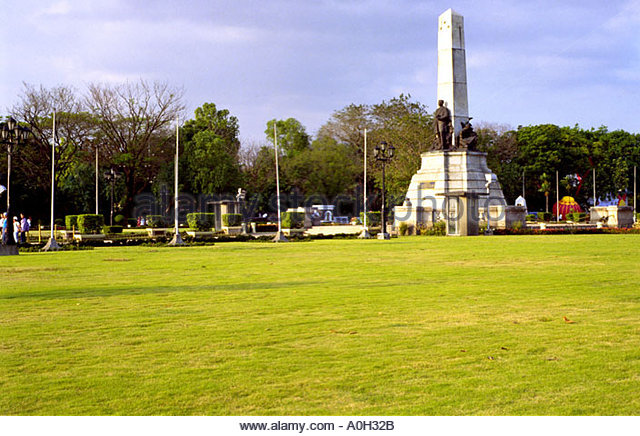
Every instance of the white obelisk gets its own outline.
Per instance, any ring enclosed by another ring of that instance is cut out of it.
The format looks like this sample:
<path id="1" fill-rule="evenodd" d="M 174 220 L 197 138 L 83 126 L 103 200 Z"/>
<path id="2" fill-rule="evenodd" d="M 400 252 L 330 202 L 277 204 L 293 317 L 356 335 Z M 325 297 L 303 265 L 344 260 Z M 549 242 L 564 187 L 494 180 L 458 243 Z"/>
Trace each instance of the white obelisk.
<path id="1" fill-rule="evenodd" d="M 438 68 L 437 99 L 445 101 L 445 106 L 450 110 L 454 129 L 452 144 L 456 145 L 456 138 L 462 127 L 469 119 L 466 70 L 464 30 L 464 17 L 451 9 L 449 9 L 439 16 L 438 33 Z"/>

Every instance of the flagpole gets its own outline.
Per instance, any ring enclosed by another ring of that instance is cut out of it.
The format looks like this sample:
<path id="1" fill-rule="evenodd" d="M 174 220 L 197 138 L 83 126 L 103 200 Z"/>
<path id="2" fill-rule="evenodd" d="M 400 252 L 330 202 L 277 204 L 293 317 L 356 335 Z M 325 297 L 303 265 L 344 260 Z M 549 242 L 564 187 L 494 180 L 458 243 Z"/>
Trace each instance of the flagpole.
<path id="1" fill-rule="evenodd" d="M 596 173 L 595 166 L 592 171 L 593 173 L 593 204 L 594 208 L 597 204 L 596 193 Z"/>
<path id="2" fill-rule="evenodd" d="M 51 176 L 52 176 L 51 183 L 51 200 L 50 223 L 51 228 L 50 233 L 50 238 L 46 245 L 41 249 L 44 251 L 55 251 L 60 249 L 60 247 L 55 239 L 54 205 L 55 187 L 55 148 L 57 144 L 56 123 L 56 109 L 54 108 L 52 119 L 53 124 L 52 129 L 52 155 L 51 159 L 52 163 Z"/>
<path id="3" fill-rule="evenodd" d="M 95 214 L 98 215 L 99 213 L 99 174 L 98 176 L 99 165 L 98 158 L 99 160 L 98 153 L 98 147 L 96 143 L 95 154 Z"/>
<path id="4" fill-rule="evenodd" d="M 180 235 L 179 230 L 179 222 L 178 215 L 179 203 L 178 180 L 178 175 L 179 167 L 178 169 L 179 157 L 179 118 L 176 114 L 176 146 L 174 166 L 174 231 L 175 231 L 173 239 L 167 244 L 172 246 L 185 244 Z"/>
<path id="5" fill-rule="evenodd" d="M 363 160 L 364 164 L 364 186 L 363 188 L 364 192 L 363 197 L 364 201 L 363 208 L 364 212 L 363 219 L 363 230 L 359 237 L 359 238 L 364 239 L 370 238 L 370 235 L 368 231 L 367 212 L 367 129 L 364 129 L 364 155 Z"/>
<path id="6" fill-rule="evenodd" d="M 51 196 L 51 212 L 50 210 L 51 233 L 50 237 L 52 240 L 55 239 L 54 230 L 54 205 L 55 183 L 55 148 L 57 144 L 56 125 L 56 113 L 54 108 L 53 119 L 53 136 L 52 155 L 51 162 L 52 160 L 52 165 Z"/>
<path id="7" fill-rule="evenodd" d="M 556 221 L 559 222 L 560 220 L 560 213 L 559 192 L 559 174 L 557 170 L 556 171 L 556 195 L 557 199 L 556 206 Z"/>
<path id="8" fill-rule="evenodd" d="M 281 203 L 280 198 L 279 175 L 279 163 L 277 135 L 277 122 L 275 118 L 273 127 L 274 133 L 275 165 L 276 169 L 276 177 L 277 199 L 277 207 L 278 229 L 278 234 L 274 237 L 273 242 L 288 242 L 287 238 L 286 238 L 282 232 L 281 223 Z"/>

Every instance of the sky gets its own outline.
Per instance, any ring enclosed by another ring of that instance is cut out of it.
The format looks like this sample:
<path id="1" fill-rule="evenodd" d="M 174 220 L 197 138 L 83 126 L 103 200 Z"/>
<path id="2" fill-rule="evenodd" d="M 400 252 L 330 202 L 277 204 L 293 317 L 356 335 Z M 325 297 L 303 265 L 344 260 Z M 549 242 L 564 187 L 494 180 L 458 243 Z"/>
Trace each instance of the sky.
<path id="1" fill-rule="evenodd" d="M 450 7 L 465 17 L 465 28 L 469 111 L 475 123 L 482 122 L 512 126 L 549 123 L 587 128 L 603 126 L 640 134 L 638 108 L 640 98 L 640 0 L 451 1 L 371 0 L 153 0 L 23 0 L 19 3 L 1 0 L 3 13 L 0 17 L 0 115 L 7 113 L 24 90 L 23 83 L 46 86 L 69 85 L 84 93 L 88 83 L 119 83 L 143 80 L 164 82 L 184 90 L 187 119 L 206 101 L 238 117 L 241 138 L 246 144 L 264 141 L 267 119 L 296 117 L 313 136 L 334 112 L 350 104 L 376 104 L 405 93 L 427 106 L 430 112 L 436 109 L 437 24 L 439 15 Z"/>

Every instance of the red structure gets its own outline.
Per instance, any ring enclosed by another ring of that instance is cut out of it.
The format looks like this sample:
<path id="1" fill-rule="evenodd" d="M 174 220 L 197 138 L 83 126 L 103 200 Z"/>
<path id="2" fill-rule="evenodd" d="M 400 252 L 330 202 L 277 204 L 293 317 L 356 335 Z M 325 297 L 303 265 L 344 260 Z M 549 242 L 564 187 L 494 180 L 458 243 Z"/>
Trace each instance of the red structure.
<path id="1" fill-rule="evenodd" d="M 579 212 L 583 212 L 581 208 L 574 198 L 569 196 L 565 196 L 558 202 L 553 205 L 553 213 L 555 217 L 559 213 L 563 219 L 568 213 Z"/>

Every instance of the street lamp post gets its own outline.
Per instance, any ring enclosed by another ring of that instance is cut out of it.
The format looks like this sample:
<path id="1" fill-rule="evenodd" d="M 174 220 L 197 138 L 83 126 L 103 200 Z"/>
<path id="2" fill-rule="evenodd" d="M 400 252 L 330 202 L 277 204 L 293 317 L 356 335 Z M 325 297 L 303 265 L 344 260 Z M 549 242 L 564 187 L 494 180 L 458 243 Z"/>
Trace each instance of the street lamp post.
<path id="1" fill-rule="evenodd" d="M 0 123 L 0 143 L 6 144 L 7 148 L 7 172 L 6 201 L 7 205 L 6 209 L 8 224 L 7 234 L 2 242 L 4 244 L 9 245 L 13 245 L 16 243 L 10 235 L 14 229 L 8 230 L 12 222 L 10 207 L 10 187 L 11 165 L 11 159 L 14 147 L 27 140 L 30 131 L 29 129 L 18 125 L 17 121 L 11 117 L 4 123 Z"/>
<path id="2" fill-rule="evenodd" d="M 374 155 L 377 161 L 382 162 L 382 197 L 381 220 L 382 229 L 380 234 L 378 234 L 378 239 L 389 239 L 390 235 L 386 231 L 386 203 L 385 194 L 386 189 L 385 184 L 385 169 L 386 163 L 394 157 L 395 146 L 389 145 L 384 141 L 374 148 Z"/>
<path id="3" fill-rule="evenodd" d="M 104 173 L 105 180 L 111 185 L 110 198 L 110 226 L 113 226 L 114 200 L 114 191 L 115 183 L 116 179 L 120 177 L 120 174 L 116 172 L 112 167 L 110 170 Z"/>

